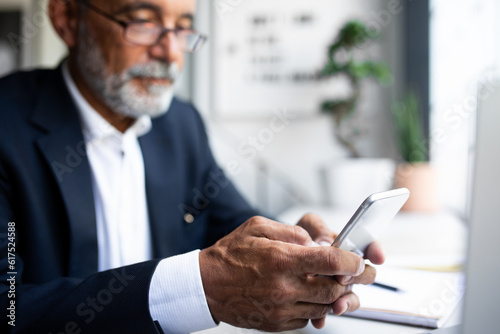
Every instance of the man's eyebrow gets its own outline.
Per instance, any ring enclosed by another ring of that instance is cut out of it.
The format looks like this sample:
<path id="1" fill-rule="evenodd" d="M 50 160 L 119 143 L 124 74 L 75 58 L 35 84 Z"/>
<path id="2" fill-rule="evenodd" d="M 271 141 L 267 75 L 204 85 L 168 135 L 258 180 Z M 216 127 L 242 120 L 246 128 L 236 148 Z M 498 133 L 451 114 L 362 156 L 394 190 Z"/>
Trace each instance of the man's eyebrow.
<path id="1" fill-rule="evenodd" d="M 158 6 L 148 2 L 135 2 L 124 5 L 121 8 L 114 12 L 115 15 L 124 14 L 135 11 L 140 10 L 148 9 L 156 13 L 156 14 L 160 14 L 162 13 L 162 9 Z M 187 19 L 191 21 L 194 21 L 194 15 L 191 13 L 185 13 L 180 16 L 180 18 Z"/>
<path id="2" fill-rule="evenodd" d="M 186 13 L 184 14 L 183 14 L 179 17 L 182 18 L 187 19 L 191 21 L 194 21 L 194 15 L 191 13 Z"/>
<path id="3" fill-rule="evenodd" d="M 124 14 L 135 11 L 140 10 L 148 9 L 155 12 L 155 13 L 160 14 L 163 10 L 158 6 L 148 2 L 134 2 L 132 3 L 126 4 L 116 11 L 114 11 L 115 16 L 116 15 L 120 14 Z"/>

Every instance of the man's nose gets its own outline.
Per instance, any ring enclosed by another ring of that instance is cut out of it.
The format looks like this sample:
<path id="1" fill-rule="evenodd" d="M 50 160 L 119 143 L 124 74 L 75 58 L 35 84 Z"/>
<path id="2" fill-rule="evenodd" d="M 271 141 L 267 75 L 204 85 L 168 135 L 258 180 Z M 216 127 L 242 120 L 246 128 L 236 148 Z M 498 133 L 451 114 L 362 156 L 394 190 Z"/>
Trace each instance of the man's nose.
<path id="1" fill-rule="evenodd" d="M 158 43 L 150 48 L 150 53 L 152 57 L 162 60 L 168 63 L 172 63 L 181 61 L 184 56 L 181 46 L 175 32 L 171 31 L 164 34 Z"/>

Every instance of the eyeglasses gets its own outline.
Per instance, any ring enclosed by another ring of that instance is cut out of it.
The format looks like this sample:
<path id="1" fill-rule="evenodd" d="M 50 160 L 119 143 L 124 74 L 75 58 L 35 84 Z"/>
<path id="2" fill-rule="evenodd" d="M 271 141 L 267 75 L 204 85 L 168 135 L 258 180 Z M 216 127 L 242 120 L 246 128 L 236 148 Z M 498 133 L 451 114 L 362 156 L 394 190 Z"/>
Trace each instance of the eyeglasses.
<path id="1" fill-rule="evenodd" d="M 207 37 L 194 31 L 191 29 L 180 28 L 170 29 L 154 23 L 138 21 L 125 21 L 119 20 L 89 3 L 87 0 L 75 0 L 79 3 L 106 18 L 122 26 L 124 39 L 131 44 L 142 46 L 153 46 L 157 44 L 170 32 L 174 33 L 180 48 L 184 52 L 193 53 L 199 50 L 206 41 Z"/>

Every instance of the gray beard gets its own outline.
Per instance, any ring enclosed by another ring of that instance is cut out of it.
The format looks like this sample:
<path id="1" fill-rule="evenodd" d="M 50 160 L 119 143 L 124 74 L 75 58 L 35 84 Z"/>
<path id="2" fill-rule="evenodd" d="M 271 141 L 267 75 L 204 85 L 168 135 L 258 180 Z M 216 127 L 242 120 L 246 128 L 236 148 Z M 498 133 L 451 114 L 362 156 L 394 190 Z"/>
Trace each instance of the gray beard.
<path id="1" fill-rule="evenodd" d="M 105 104 L 115 112 L 123 116 L 135 118 L 145 115 L 152 117 L 159 117 L 167 112 L 173 99 L 173 85 L 180 72 L 176 63 L 168 64 L 156 60 L 144 65 L 138 64 L 117 74 L 109 74 L 102 54 L 93 37 L 83 22 L 80 26 L 79 37 L 81 42 L 77 55 L 77 62 L 81 75 L 94 94 L 102 99 Z M 138 77 L 167 79 L 171 81 L 172 85 L 150 84 L 143 88 L 132 83 L 133 79 Z"/>

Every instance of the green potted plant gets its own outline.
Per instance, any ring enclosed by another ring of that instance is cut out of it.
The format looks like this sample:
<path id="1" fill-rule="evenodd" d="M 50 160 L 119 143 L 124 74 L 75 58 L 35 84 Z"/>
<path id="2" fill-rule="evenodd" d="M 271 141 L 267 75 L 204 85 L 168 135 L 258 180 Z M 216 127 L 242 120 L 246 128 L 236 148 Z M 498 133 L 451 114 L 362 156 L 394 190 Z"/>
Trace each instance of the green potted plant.
<path id="1" fill-rule="evenodd" d="M 409 189 L 411 196 L 402 209 L 408 211 L 433 212 L 437 210 L 438 206 L 436 196 L 436 187 L 437 177 L 436 172 L 429 163 L 429 153 L 427 148 L 426 141 L 422 127 L 422 123 L 419 116 L 421 107 L 418 97 L 413 91 L 409 91 L 401 101 L 394 102 L 391 109 L 394 121 L 395 131 L 395 139 L 401 158 L 395 173 L 395 187 L 404 187 Z"/>
<path id="2" fill-rule="evenodd" d="M 346 119 L 352 116 L 357 108 L 359 99 L 361 95 L 361 82 L 366 79 L 373 78 L 382 84 L 387 84 L 392 81 L 392 77 L 389 67 L 384 63 L 367 60 L 355 60 L 355 51 L 363 47 L 368 42 L 377 38 L 379 34 L 369 30 L 363 22 L 357 20 L 353 20 L 346 23 L 341 29 L 333 43 L 329 46 L 328 55 L 328 60 L 319 74 L 319 80 L 340 76 L 345 76 L 348 80 L 351 88 L 349 97 L 338 99 L 329 99 L 322 102 L 321 107 L 322 111 L 332 115 L 335 126 L 335 135 L 340 144 L 347 149 L 351 157 L 356 158 L 360 156 L 355 144 L 355 139 L 359 136 L 359 132 L 356 128 L 349 131 L 343 131 L 342 127 Z"/>
<path id="3" fill-rule="evenodd" d="M 331 78 L 346 78 L 349 86 L 348 95 L 341 98 L 331 98 L 324 100 L 321 104 L 321 110 L 332 116 L 336 140 L 345 148 L 348 155 L 348 159 L 335 159 L 326 163 L 321 170 L 321 181 L 324 191 L 325 204 L 346 209 L 353 209 L 370 193 L 387 190 L 392 186 L 395 165 L 393 160 L 378 158 L 361 158 L 356 143 L 361 133 L 352 118 L 358 110 L 359 101 L 362 95 L 363 82 L 371 78 L 382 84 L 388 84 L 393 80 L 389 67 L 384 63 L 365 59 L 360 60 L 369 43 L 379 37 L 379 34 L 369 30 L 363 22 L 356 20 L 348 21 L 341 29 L 328 49 L 328 60 L 318 75 L 319 81 Z"/>

